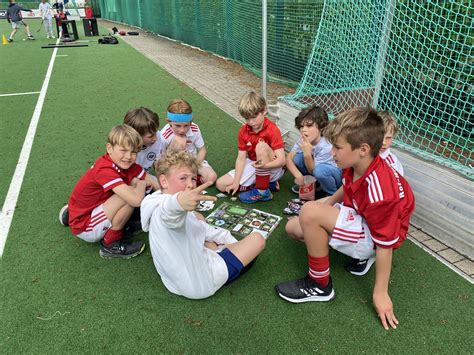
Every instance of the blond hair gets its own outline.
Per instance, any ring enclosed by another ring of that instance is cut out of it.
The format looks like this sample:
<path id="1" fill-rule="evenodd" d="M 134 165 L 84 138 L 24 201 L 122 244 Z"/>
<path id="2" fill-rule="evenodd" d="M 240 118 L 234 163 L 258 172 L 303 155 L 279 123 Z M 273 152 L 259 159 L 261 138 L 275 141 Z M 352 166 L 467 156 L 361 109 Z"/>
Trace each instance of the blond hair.
<path id="1" fill-rule="evenodd" d="M 338 115 L 334 120 L 329 123 L 324 132 L 324 134 L 330 143 L 335 144 L 337 138 L 342 135 L 351 146 L 352 150 L 359 148 L 364 143 L 368 144 L 371 149 L 371 156 L 374 157 L 378 154 L 383 142 L 385 131 L 382 118 L 378 115 L 377 111 L 369 107 L 356 107 Z"/>
<path id="2" fill-rule="evenodd" d="M 170 102 L 170 103 L 167 108 L 167 111 L 171 113 L 192 113 L 192 108 L 190 104 L 186 101 L 183 99 L 175 99 Z"/>
<path id="3" fill-rule="evenodd" d="M 241 116 L 246 120 L 257 117 L 261 113 L 265 111 L 267 106 L 265 99 L 261 95 L 252 91 L 243 95 L 239 103 L 238 109 Z"/>
<path id="4" fill-rule="evenodd" d="M 124 118 L 124 123 L 130 126 L 136 130 L 139 134 L 143 136 L 149 133 L 154 134 L 158 131 L 159 125 L 159 118 L 158 114 L 145 107 L 129 109 Z"/>
<path id="5" fill-rule="evenodd" d="M 119 145 L 125 148 L 129 148 L 133 150 L 139 152 L 143 144 L 142 138 L 136 130 L 130 126 L 125 124 L 121 124 L 112 128 L 108 134 L 108 138 L 107 142 L 113 146 Z"/>
<path id="6" fill-rule="evenodd" d="M 165 154 L 161 156 L 159 160 L 155 161 L 154 168 L 155 168 L 156 176 L 164 175 L 168 175 L 170 169 L 175 167 L 177 168 L 182 167 L 186 167 L 197 174 L 200 164 L 196 156 L 193 155 L 186 151 L 167 150 Z"/>
<path id="7" fill-rule="evenodd" d="M 386 133 L 391 132 L 394 137 L 398 131 L 398 124 L 396 120 L 390 112 L 386 110 L 383 110 L 378 112 L 379 115 L 382 119 L 384 123 L 384 128 Z"/>

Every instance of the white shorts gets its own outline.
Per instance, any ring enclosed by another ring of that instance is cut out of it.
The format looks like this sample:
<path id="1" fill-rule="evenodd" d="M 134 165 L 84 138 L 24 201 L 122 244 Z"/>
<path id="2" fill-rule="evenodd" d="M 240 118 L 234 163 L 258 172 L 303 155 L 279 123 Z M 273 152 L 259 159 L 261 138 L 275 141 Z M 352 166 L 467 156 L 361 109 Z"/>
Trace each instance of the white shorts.
<path id="1" fill-rule="evenodd" d="M 25 26 L 24 22 L 22 21 L 12 21 L 11 23 L 12 29 L 16 29 L 17 28 L 21 25 L 21 26 Z"/>
<path id="2" fill-rule="evenodd" d="M 256 162 L 247 158 L 242 175 L 240 181 L 240 186 L 250 186 L 255 184 L 256 180 L 256 176 L 255 167 L 252 165 Z M 271 173 L 270 178 L 270 182 L 277 181 L 283 176 L 284 172 L 284 168 L 277 168 L 269 170 Z M 227 173 L 229 175 L 233 177 L 235 176 L 235 168 Z"/>
<path id="3" fill-rule="evenodd" d="M 330 238 L 329 245 L 334 249 L 344 254 L 356 259 L 367 259 L 375 255 L 374 245 L 369 228 L 364 218 L 358 214 L 356 210 L 339 204 L 333 205 L 341 210 L 338 217 L 332 234 Z"/>
<path id="4" fill-rule="evenodd" d="M 98 242 L 103 239 L 106 232 L 111 228 L 112 224 L 107 218 L 103 209 L 103 205 L 98 205 L 92 212 L 87 226 L 85 231 L 76 236 L 86 242 L 93 243 Z"/>

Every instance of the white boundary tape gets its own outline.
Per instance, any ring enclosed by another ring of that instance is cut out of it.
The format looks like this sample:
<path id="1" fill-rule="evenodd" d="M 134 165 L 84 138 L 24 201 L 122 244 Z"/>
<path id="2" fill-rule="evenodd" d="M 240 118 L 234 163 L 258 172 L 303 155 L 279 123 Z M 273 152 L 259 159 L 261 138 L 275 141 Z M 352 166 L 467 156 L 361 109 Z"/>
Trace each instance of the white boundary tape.
<path id="1" fill-rule="evenodd" d="M 16 206 L 22 183 L 28 162 L 32 147 L 37 127 L 43 106 L 57 52 L 57 48 L 55 48 L 52 55 L 46 74 L 30 123 L 22 148 L 18 162 L 2 209 L 0 213 L 0 257 L 2 256 Z M 56 43 L 57 45 L 59 42 L 59 38 Z"/>
<path id="2" fill-rule="evenodd" d="M 14 96 L 25 95 L 39 94 L 40 92 L 38 91 L 36 92 L 32 92 L 18 93 L 2 94 L 0 94 L 0 97 Z"/>

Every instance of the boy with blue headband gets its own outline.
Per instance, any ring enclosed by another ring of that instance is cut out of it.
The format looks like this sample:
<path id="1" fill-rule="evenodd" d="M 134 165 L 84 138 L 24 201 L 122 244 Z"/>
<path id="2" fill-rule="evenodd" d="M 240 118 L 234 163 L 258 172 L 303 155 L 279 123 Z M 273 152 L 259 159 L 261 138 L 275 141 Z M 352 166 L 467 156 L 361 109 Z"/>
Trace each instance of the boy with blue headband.
<path id="1" fill-rule="evenodd" d="M 178 151 L 187 151 L 198 158 L 200 165 L 198 172 L 197 183 L 200 184 L 207 182 L 211 182 L 211 186 L 216 181 L 217 175 L 213 169 L 205 159 L 207 153 L 202 135 L 198 125 L 193 122 L 192 108 L 189 103 L 182 99 L 176 99 L 171 101 L 167 108 L 167 123 L 161 131 L 163 137 L 165 142 L 166 148 Z"/>

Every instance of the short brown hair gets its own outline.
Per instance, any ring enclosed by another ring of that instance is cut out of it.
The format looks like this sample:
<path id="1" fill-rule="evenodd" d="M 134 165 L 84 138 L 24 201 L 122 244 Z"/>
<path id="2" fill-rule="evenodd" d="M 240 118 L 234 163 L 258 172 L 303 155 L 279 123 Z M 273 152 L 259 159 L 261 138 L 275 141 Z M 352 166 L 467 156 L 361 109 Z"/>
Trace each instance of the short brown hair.
<path id="1" fill-rule="evenodd" d="M 154 134 L 158 131 L 159 125 L 159 118 L 158 114 L 145 107 L 129 109 L 124 118 L 124 123 L 132 127 L 142 136 L 148 133 Z"/>
<path id="2" fill-rule="evenodd" d="M 107 142 L 113 146 L 119 145 L 123 147 L 133 149 L 131 150 L 139 152 L 143 144 L 142 138 L 136 130 L 130 126 L 125 124 L 121 124 L 112 128 L 109 133 Z"/>
<path id="3" fill-rule="evenodd" d="M 167 150 L 164 155 L 161 156 L 159 160 L 155 161 L 154 167 L 155 167 L 156 176 L 158 177 L 163 174 L 167 175 L 172 167 L 187 167 L 197 174 L 200 164 L 197 157 L 186 151 Z"/>
<path id="4" fill-rule="evenodd" d="M 170 102 L 170 103 L 167 108 L 167 111 L 171 113 L 192 113 L 192 108 L 190 104 L 186 101 L 183 99 L 175 99 Z"/>
<path id="5" fill-rule="evenodd" d="M 243 95 L 239 103 L 238 110 L 242 117 L 247 120 L 256 117 L 261 113 L 265 111 L 267 107 L 265 99 L 261 95 L 252 91 Z"/>
<path id="6" fill-rule="evenodd" d="M 386 133 L 390 131 L 394 137 L 398 131 L 398 124 L 396 120 L 390 112 L 386 110 L 383 110 L 378 112 L 379 115 L 382 119 L 384 123 L 384 128 Z"/>
<path id="7" fill-rule="evenodd" d="M 374 158 L 378 154 L 380 149 L 382 146 L 385 132 L 382 118 L 378 115 L 377 111 L 369 107 L 356 107 L 338 115 L 334 120 L 329 123 L 324 132 L 325 136 L 333 145 L 339 136 L 344 135 L 353 150 L 359 148 L 363 143 L 367 143 L 371 149 L 371 154 Z"/>
<path id="8" fill-rule="evenodd" d="M 317 125 L 318 129 L 322 132 L 329 122 L 327 112 L 319 106 L 311 106 L 301 111 L 295 119 L 295 126 L 298 130 L 309 123 Z"/>

